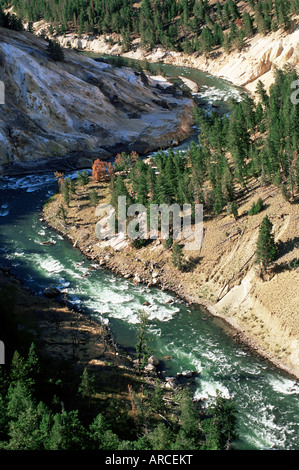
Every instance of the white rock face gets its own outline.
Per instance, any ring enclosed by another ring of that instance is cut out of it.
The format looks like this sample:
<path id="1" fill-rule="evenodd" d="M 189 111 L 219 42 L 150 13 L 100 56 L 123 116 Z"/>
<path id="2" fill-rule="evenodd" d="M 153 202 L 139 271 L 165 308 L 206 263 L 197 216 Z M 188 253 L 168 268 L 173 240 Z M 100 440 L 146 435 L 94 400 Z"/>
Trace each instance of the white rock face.
<path id="1" fill-rule="evenodd" d="M 5 84 L 5 104 L 0 106 L 0 164 L 18 163 L 28 167 L 28 162 L 45 161 L 60 157 L 72 156 L 74 166 L 80 166 L 82 162 L 90 162 L 95 158 L 104 158 L 122 151 L 136 150 L 139 154 L 170 145 L 173 140 L 182 140 L 190 134 L 193 104 L 191 100 L 180 95 L 166 93 L 156 88 L 157 84 L 153 78 L 148 78 L 142 73 L 123 68 L 116 68 L 104 63 L 95 61 L 70 50 L 65 50 L 65 60 L 61 62 L 53 62 L 47 51 L 48 42 L 27 32 L 17 32 L 0 28 L 0 79 Z"/>
<path id="2" fill-rule="evenodd" d="M 58 40 L 64 45 L 95 52 L 122 55 L 129 58 L 141 60 L 145 59 L 151 62 L 159 62 L 176 65 L 194 67 L 227 80 L 238 86 L 246 87 L 247 90 L 254 94 L 259 80 L 263 82 L 267 91 L 275 80 L 275 68 L 283 68 L 288 64 L 295 67 L 299 73 L 299 28 L 298 23 L 299 15 L 292 19 L 295 27 L 289 32 L 279 30 L 266 35 L 258 34 L 246 40 L 246 47 L 240 52 L 236 50 L 228 54 L 222 53 L 218 56 L 205 57 L 196 53 L 188 55 L 181 52 L 168 51 L 161 47 L 157 47 L 151 51 L 147 51 L 140 45 L 140 39 L 134 40 L 132 49 L 128 53 L 122 54 L 121 47 L 116 44 L 112 46 L 106 41 L 103 36 L 95 37 L 78 38 L 71 34 L 66 37 L 59 36 Z M 42 23 L 36 27 L 37 32 L 46 26 Z M 193 83 L 185 83 L 192 88 Z"/>

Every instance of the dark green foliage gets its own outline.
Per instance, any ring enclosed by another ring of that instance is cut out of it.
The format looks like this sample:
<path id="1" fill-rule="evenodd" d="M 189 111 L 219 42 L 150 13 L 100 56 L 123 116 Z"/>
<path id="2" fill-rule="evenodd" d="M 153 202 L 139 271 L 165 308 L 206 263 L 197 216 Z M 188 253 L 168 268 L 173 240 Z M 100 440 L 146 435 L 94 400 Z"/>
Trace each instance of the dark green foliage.
<path id="1" fill-rule="evenodd" d="M 94 189 L 92 189 L 89 194 L 89 204 L 92 206 L 94 206 L 98 204 L 99 198 L 99 197 L 96 190 Z"/>
<path id="2" fill-rule="evenodd" d="M 78 388 L 78 390 L 82 397 L 88 399 L 89 407 L 90 405 L 92 396 L 95 392 L 95 388 L 94 385 L 95 379 L 94 375 L 89 374 L 87 368 L 85 367 L 82 375 L 80 384 Z"/>
<path id="3" fill-rule="evenodd" d="M 228 119 L 217 117 L 212 113 L 207 117 L 200 108 L 195 110 L 194 117 L 201 131 L 199 139 L 201 145 L 211 150 L 191 151 L 192 163 L 194 165 L 192 170 L 201 186 L 207 179 L 211 181 L 213 188 L 211 195 L 214 211 L 219 214 L 225 204 L 234 200 L 235 196 L 234 186 L 236 182 L 245 187 L 250 176 L 259 177 L 262 182 L 270 181 L 279 186 L 288 199 L 293 199 L 298 186 L 299 162 L 298 152 L 299 142 L 299 107 L 291 101 L 291 84 L 299 78 L 293 69 L 276 70 L 276 79 L 267 95 L 262 82 L 258 83 L 257 90 L 260 100 L 257 105 L 248 97 L 233 106 L 233 110 Z M 230 152 L 233 159 L 233 167 L 229 166 L 222 152 Z M 196 159 L 200 165 L 198 171 L 196 165 Z M 257 136 L 258 132 L 263 132 L 262 136 Z M 249 213 L 254 213 L 255 208 Z"/>
<path id="4" fill-rule="evenodd" d="M 151 397 L 150 403 L 153 410 L 159 413 L 159 412 L 163 412 L 165 405 L 163 400 L 163 396 L 164 394 L 161 385 L 160 381 L 157 378 L 155 385 L 154 391 Z"/>
<path id="5" fill-rule="evenodd" d="M 173 244 L 173 240 L 172 237 L 168 237 L 168 238 L 164 240 L 163 245 L 166 249 L 170 249 L 171 248 Z"/>
<path id="6" fill-rule="evenodd" d="M 139 202 L 148 209 L 150 204 L 166 205 L 177 204 L 181 207 L 185 204 L 191 204 L 194 210 L 194 203 L 203 203 L 205 213 L 222 214 L 224 209 L 238 219 L 237 199 L 241 187 L 245 191 L 249 180 L 253 177 L 258 179 L 261 185 L 273 183 L 280 187 L 285 199 L 292 200 L 295 196 L 299 186 L 299 160 L 298 156 L 299 132 L 299 107 L 292 103 L 290 98 L 291 86 L 297 76 L 293 69 L 276 72 L 276 80 L 268 95 L 260 81 L 258 85 L 259 102 L 255 103 L 248 95 L 240 102 L 233 103 L 231 115 L 222 117 L 215 111 L 207 114 L 199 107 L 194 110 L 194 119 L 200 129 L 199 145 L 192 141 L 186 155 L 171 149 L 166 153 L 159 151 L 149 164 L 124 153 L 117 156 L 113 170 L 122 172 L 111 179 L 112 205 L 117 208 L 117 196 L 125 194 L 128 203 Z M 180 248 L 176 244 L 172 258 L 178 269 L 183 269 Z M 257 214 L 264 209 L 262 200 L 258 200 L 249 211 L 249 215 Z M 169 237 L 176 238 L 172 226 L 172 217 L 170 217 L 170 230 Z M 147 240 L 136 240 L 136 247 L 144 246 Z M 158 230 L 163 229 L 160 216 Z M 166 248 L 170 246 L 170 240 L 163 243 Z M 259 134 L 263 127 L 263 135 Z"/>
<path id="7" fill-rule="evenodd" d="M 2 10 L 1 3 L 0 5 L 0 27 L 5 27 L 3 28 L 11 29 L 17 31 L 22 31 L 24 28 L 21 19 L 20 19 L 14 14 L 9 13 L 11 12 L 4 13 Z"/>
<path id="8" fill-rule="evenodd" d="M 81 376 L 75 380 L 79 385 L 79 394 L 75 394 L 77 409 L 69 409 L 69 400 L 62 401 L 58 386 L 50 391 L 55 395 L 49 397 L 49 385 L 60 381 L 49 375 L 49 370 L 43 369 L 42 380 L 38 386 L 36 381 L 45 365 L 39 357 L 34 344 L 32 344 L 25 358 L 15 351 L 13 360 L 8 367 L 9 377 L 4 377 L 2 368 L 0 368 L 1 387 L 0 392 L 0 449 L 11 450 L 154 450 L 183 450 L 222 449 L 225 444 L 235 437 L 235 411 L 231 403 L 219 396 L 214 408 L 209 409 L 207 415 L 200 414 L 187 390 L 177 391 L 173 398 L 178 405 L 176 409 L 176 419 L 173 415 L 170 423 L 166 417 L 168 404 L 164 401 L 164 391 L 158 379 L 150 393 L 143 391 L 142 396 L 131 389 L 131 396 L 135 419 L 129 416 L 119 399 L 113 400 L 110 395 L 104 412 L 99 412 L 90 407 L 90 399 L 96 391 L 94 379 L 85 367 Z M 147 318 L 144 314 L 141 318 L 140 341 L 140 349 L 145 355 Z M 69 378 L 64 378 L 63 388 L 69 387 Z M 58 401 L 60 409 L 55 409 L 54 401 Z"/>
<path id="9" fill-rule="evenodd" d="M 57 217 L 61 219 L 65 222 L 67 217 L 67 213 L 65 207 L 61 204 L 58 209 L 57 214 L 56 212 Z"/>
<path id="10" fill-rule="evenodd" d="M 195 450 L 200 447 L 200 443 L 203 437 L 199 424 L 198 411 L 193 403 L 192 398 L 190 394 L 187 390 L 183 390 L 179 398 L 180 415 L 179 417 L 181 425 L 176 437 L 173 447 L 174 450 Z"/>
<path id="11" fill-rule="evenodd" d="M 47 49 L 50 55 L 50 56 L 55 62 L 64 60 L 64 53 L 62 48 L 59 43 L 50 39 L 48 39 L 48 45 Z"/>
<path id="12" fill-rule="evenodd" d="M 231 441 L 237 438 L 237 420 L 235 403 L 224 398 L 218 393 L 216 398 L 216 402 L 209 407 L 208 411 L 211 415 L 211 417 L 205 420 L 202 427 L 205 435 L 205 443 L 202 449 L 209 450 L 229 450 L 231 447 Z"/>
<path id="13" fill-rule="evenodd" d="M 69 188 L 69 184 L 68 180 L 63 180 L 62 189 L 61 189 L 64 200 L 65 203 L 67 207 L 69 207 L 70 197 Z"/>
<path id="14" fill-rule="evenodd" d="M 208 54 L 216 47 L 223 45 L 226 51 L 236 48 L 241 49 L 243 45 L 243 36 L 249 37 L 257 31 L 263 34 L 281 27 L 286 30 L 290 29 L 292 22 L 290 17 L 298 11 L 298 0 L 282 0 L 254 2 L 249 0 L 250 12 L 246 10 L 241 20 L 241 15 L 238 2 L 231 0 L 215 5 L 203 0 L 181 0 L 177 2 L 170 0 L 143 0 L 137 8 L 135 3 L 129 0 L 96 0 L 91 3 L 87 0 L 62 0 L 58 2 L 27 0 L 13 0 L 12 4 L 18 16 L 30 23 L 43 19 L 50 23 L 50 34 L 56 33 L 64 34 L 71 30 L 79 35 L 85 34 L 98 34 L 111 35 L 107 40 L 112 44 L 116 43 L 121 44 L 123 53 L 130 49 L 133 37 L 138 36 L 145 47 L 150 49 L 160 44 L 171 49 L 182 50 L 187 54 L 197 51 L 204 54 Z M 12 18 L 9 14 L 0 16 L 0 25 L 5 21 L 5 27 L 17 29 L 22 27 L 16 18 Z M 54 46 L 54 60 L 62 60 L 61 52 Z M 112 39 L 112 33 L 119 35 L 116 39 Z M 227 28 L 231 29 L 229 33 L 223 33 Z"/>
<path id="15" fill-rule="evenodd" d="M 116 434 L 111 431 L 110 426 L 105 417 L 101 413 L 95 417 L 89 428 L 91 440 L 91 446 L 96 450 L 117 450 L 120 444 L 120 440 Z"/>
<path id="16" fill-rule="evenodd" d="M 172 260 L 173 266 L 177 268 L 180 271 L 184 270 L 183 269 L 183 257 L 182 248 L 176 241 L 173 245 L 172 254 Z"/>
<path id="17" fill-rule="evenodd" d="M 262 200 L 260 197 L 256 203 L 254 201 L 249 211 L 248 212 L 249 215 L 255 215 L 262 211 L 264 209 L 264 205 Z"/>
<path id="18" fill-rule="evenodd" d="M 136 346 L 138 365 L 139 370 L 146 365 L 146 363 L 150 353 L 149 352 L 148 345 L 147 328 L 149 319 L 149 315 L 144 311 L 140 311 L 138 315 L 139 325 L 139 330 L 137 336 L 138 340 Z"/>
<path id="19" fill-rule="evenodd" d="M 274 240 L 274 237 L 272 233 L 273 224 L 269 219 L 267 215 L 266 215 L 263 220 L 260 227 L 259 235 L 256 248 L 256 262 L 260 264 L 265 269 L 271 262 L 275 260 L 276 254 L 276 248 Z"/>
<path id="20" fill-rule="evenodd" d="M 156 428 L 152 431 L 148 437 L 151 446 L 153 450 L 167 450 L 172 449 L 173 442 L 174 438 L 174 434 L 172 430 L 163 423 L 159 423 Z"/>
<path id="21" fill-rule="evenodd" d="M 76 183 L 74 179 L 70 179 L 68 180 L 69 182 L 69 190 L 71 194 L 75 194 L 76 190 Z"/>
<path id="22" fill-rule="evenodd" d="M 81 172 L 78 172 L 77 179 L 79 184 L 81 185 L 85 185 L 89 183 L 89 177 L 86 171 L 85 170 L 80 173 Z"/>
<path id="23" fill-rule="evenodd" d="M 238 217 L 238 207 L 236 203 L 234 201 L 233 203 L 229 203 L 227 207 L 227 213 L 233 215 L 236 220 Z"/>
<path id="24" fill-rule="evenodd" d="M 118 198 L 121 197 L 125 197 L 126 199 L 126 207 L 127 207 L 133 202 L 131 197 L 129 193 L 123 177 L 120 175 L 118 175 L 115 180 L 114 176 L 111 180 L 110 186 L 111 192 L 111 198 L 110 202 L 113 207 L 114 207 L 116 211 L 116 215 L 118 215 Z"/>
<path id="25" fill-rule="evenodd" d="M 87 436 L 87 432 L 79 419 L 78 410 L 73 411 L 58 413 L 53 416 L 53 424 L 50 431 L 48 439 L 46 442 L 46 449 L 51 450 L 84 450 L 86 445 Z"/>

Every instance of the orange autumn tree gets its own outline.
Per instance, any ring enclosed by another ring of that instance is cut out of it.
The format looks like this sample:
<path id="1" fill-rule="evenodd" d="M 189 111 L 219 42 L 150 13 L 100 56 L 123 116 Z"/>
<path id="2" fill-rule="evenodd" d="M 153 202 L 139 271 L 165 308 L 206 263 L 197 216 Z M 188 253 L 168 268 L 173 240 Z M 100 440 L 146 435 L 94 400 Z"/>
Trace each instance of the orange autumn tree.
<path id="1" fill-rule="evenodd" d="M 54 173 L 55 178 L 58 180 L 58 185 L 60 193 L 61 191 L 64 180 L 63 178 L 64 174 L 64 173 L 56 171 Z"/>
<path id="2" fill-rule="evenodd" d="M 106 162 L 99 160 L 101 159 L 96 159 L 93 164 L 92 169 L 92 176 L 94 180 L 98 182 L 104 178 L 106 174 L 107 165 Z"/>

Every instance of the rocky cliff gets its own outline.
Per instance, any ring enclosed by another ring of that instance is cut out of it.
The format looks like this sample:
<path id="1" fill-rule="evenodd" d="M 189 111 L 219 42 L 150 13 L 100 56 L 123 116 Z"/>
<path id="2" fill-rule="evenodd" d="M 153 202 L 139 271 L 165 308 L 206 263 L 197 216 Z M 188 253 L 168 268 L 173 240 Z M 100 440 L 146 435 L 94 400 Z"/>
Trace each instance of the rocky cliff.
<path id="1" fill-rule="evenodd" d="M 103 36 L 95 37 L 91 36 L 79 37 L 73 34 L 58 37 L 59 42 L 65 46 L 94 52 L 114 54 L 136 59 L 145 59 L 151 62 L 159 62 L 177 65 L 194 67 L 230 81 L 235 85 L 244 87 L 253 94 L 256 90 L 257 82 L 261 79 L 267 91 L 274 81 L 274 74 L 275 68 L 282 68 L 288 65 L 295 66 L 299 72 L 299 35 L 298 16 L 293 19 L 294 26 L 290 32 L 279 30 L 266 35 L 258 34 L 246 39 L 245 48 L 241 51 L 236 50 L 226 54 L 222 47 L 214 51 L 210 56 L 206 57 L 197 53 L 187 55 L 181 52 L 169 51 L 161 47 L 156 48 L 149 52 L 142 48 L 139 38 L 133 41 L 130 52 L 122 54 L 121 47 L 115 42 L 118 37 L 114 36 L 114 46 Z M 44 21 L 34 25 L 37 35 L 45 26 Z M 113 43 L 113 34 L 111 38 Z"/>
<path id="2" fill-rule="evenodd" d="M 0 80 L 5 84 L 5 104 L 0 106 L 0 163 L 4 167 L 12 164 L 27 171 L 37 167 L 37 162 L 41 162 L 44 170 L 44 162 L 54 167 L 58 165 L 59 160 L 77 167 L 89 166 L 92 159 L 100 157 L 105 158 L 120 151 L 128 151 L 135 150 L 143 153 L 170 145 L 174 139 L 179 140 L 186 138 L 190 134 L 193 102 L 170 84 L 128 69 L 115 67 L 83 57 L 74 51 L 66 50 L 64 61 L 56 62 L 52 60 L 47 50 L 48 42 L 27 32 L 17 32 L 0 28 Z"/>

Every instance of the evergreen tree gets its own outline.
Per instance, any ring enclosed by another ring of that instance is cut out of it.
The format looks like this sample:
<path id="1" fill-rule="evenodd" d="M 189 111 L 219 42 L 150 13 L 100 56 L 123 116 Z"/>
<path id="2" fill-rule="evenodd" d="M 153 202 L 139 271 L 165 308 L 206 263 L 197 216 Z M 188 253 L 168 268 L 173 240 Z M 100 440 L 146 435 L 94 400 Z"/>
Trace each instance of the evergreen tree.
<path id="1" fill-rule="evenodd" d="M 183 269 L 183 257 L 182 248 L 176 241 L 173 245 L 172 256 L 172 260 L 173 266 L 177 268 L 180 271 L 184 270 Z"/>
<path id="2" fill-rule="evenodd" d="M 163 423 L 159 423 L 155 428 L 148 436 L 152 449 L 156 451 L 163 450 L 167 450 L 172 449 L 173 442 L 174 438 L 173 431 Z"/>
<path id="3" fill-rule="evenodd" d="M 81 173 L 79 172 L 78 171 L 77 179 L 79 184 L 83 186 L 88 184 L 89 182 L 89 177 L 86 171 L 84 169 Z"/>
<path id="4" fill-rule="evenodd" d="M 63 182 L 62 189 L 62 193 L 64 200 L 66 206 L 69 207 L 70 197 L 69 191 L 69 187 L 68 180 L 65 179 Z"/>
<path id="5" fill-rule="evenodd" d="M 95 392 L 95 388 L 94 384 L 95 380 L 95 377 L 89 374 L 87 368 L 85 367 L 82 375 L 80 384 L 78 388 L 79 393 L 81 394 L 83 398 L 87 398 L 90 406 L 91 402 L 91 399 Z"/>
<path id="6" fill-rule="evenodd" d="M 90 206 L 94 206 L 98 204 L 99 198 L 96 190 L 94 189 L 92 189 L 89 194 L 89 202 Z"/>
<path id="7" fill-rule="evenodd" d="M 91 424 L 89 428 L 90 435 L 92 442 L 92 447 L 97 450 L 117 450 L 120 444 L 120 441 L 117 435 L 112 432 L 110 428 L 109 424 L 105 417 L 101 414 L 98 414 Z"/>
<path id="8" fill-rule="evenodd" d="M 261 264 L 264 270 L 275 258 L 276 254 L 276 248 L 272 231 L 273 225 L 269 219 L 267 214 L 262 221 L 260 228 L 259 233 L 256 249 L 256 259 L 257 263 Z"/>
<path id="9" fill-rule="evenodd" d="M 69 190 L 71 194 L 75 194 L 76 192 L 76 185 L 75 180 L 71 178 L 71 179 L 68 180 L 69 186 Z"/>
<path id="10" fill-rule="evenodd" d="M 229 450 L 231 447 L 231 441 L 237 438 L 237 422 L 235 404 L 229 400 L 226 399 L 217 392 L 216 402 L 211 405 L 208 410 L 208 414 L 210 413 L 211 417 L 207 418 L 202 424 L 203 429 L 206 437 L 206 441 L 203 447 L 203 450 Z"/>
<path id="11" fill-rule="evenodd" d="M 138 363 L 138 366 L 139 370 L 146 365 L 147 358 L 149 357 L 149 352 L 147 342 L 148 344 L 148 340 L 146 335 L 149 316 L 145 311 L 142 311 L 138 313 L 139 326 L 139 330 L 137 335 L 138 339 L 138 341 L 136 347 Z"/>
<path id="12" fill-rule="evenodd" d="M 55 414 L 53 418 L 53 424 L 52 428 L 50 432 L 49 439 L 47 445 L 48 450 L 84 450 L 86 445 L 87 433 L 80 421 L 78 415 L 78 410 L 68 412 L 64 411 L 60 413 Z"/>
<path id="13" fill-rule="evenodd" d="M 175 450 L 198 450 L 200 447 L 200 442 L 203 436 L 200 427 L 200 423 L 199 414 L 193 403 L 190 395 L 188 390 L 183 390 L 180 395 L 179 400 L 179 411 L 180 427 L 176 437 L 176 439 L 172 447 Z"/>
<path id="14" fill-rule="evenodd" d="M 50 55 L 50 56 L 55 62 L 64 60 L 64 53 L 62 48 L 59 43 L 50 39 L 48 39 L 48 47 L 47 49 Z"/>

